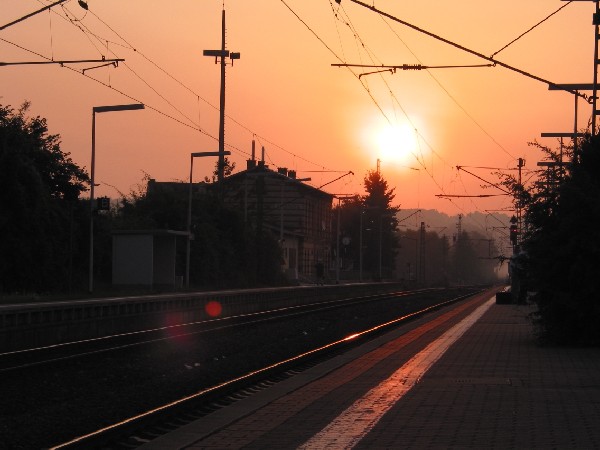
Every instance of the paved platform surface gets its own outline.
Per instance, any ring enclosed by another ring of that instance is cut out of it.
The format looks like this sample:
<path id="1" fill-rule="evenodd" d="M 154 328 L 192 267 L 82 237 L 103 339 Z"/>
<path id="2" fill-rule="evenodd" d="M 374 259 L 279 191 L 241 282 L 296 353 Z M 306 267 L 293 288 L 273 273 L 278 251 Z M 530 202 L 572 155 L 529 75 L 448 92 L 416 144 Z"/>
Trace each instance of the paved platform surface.
<path id="1" fill-rule="evenodd" d="M 437 312 L 391 332 L 354 350 L 249 397 L 144 445 L 142 449 L 219 449 L 236 448 L 259 449 L 337 449 L 464 448 L 583 449 L 600 448 L 600 349 L 564 348 L 542 348 L 536 345 L 527 315 L 534 309 L 529 305 L 497 305 L 489 292 L 454 309 Z"/>

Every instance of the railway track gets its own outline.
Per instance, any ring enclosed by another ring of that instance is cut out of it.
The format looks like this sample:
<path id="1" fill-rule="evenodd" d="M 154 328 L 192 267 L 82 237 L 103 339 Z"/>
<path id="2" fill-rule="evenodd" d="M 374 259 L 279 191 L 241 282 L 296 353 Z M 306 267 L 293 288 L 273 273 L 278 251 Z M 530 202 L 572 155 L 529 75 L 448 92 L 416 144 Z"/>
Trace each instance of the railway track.
<path id="1" fill-rule="evenodd" d="M 115 352 L 134 347 L 148 346 L 167 341 L 171 341 L 189 337 L 200 334 L 213 333 L 237 327 L 252 325 L 257 325 L 262 322 L 281 320 L 309 314 L 317 314 L 325 311 L 370 303 L 391 298 L 402 298 L 434 292 L 439 289 L 424 289 L 417 291 L 404 291 L 387 294 L 379 294 L 347 299 L 339 299 L 270 310 L 254 313 L 205 320 L 137 331 L 110 335 L 89 339 L 36 347 L 0 353 L 0 372 L 28 368 L 105 353 Z"/>
<path id="2" fill-rule="evenodd" d="M 39 408 L 39 414 L 30 411 L 31 423 L 39 424 L 41 437 L 31 436 L 30 443 L 39 447 L 70 448 L 133 448 L 152 438 L 184 424 L 296 373 L 324 358 L 401 322 L 461 299 L 476 291 L 472 289 L 467 291 L 428 290 L 354 298 L 222 319 L 217 319 L 152 330 L 0 355 L 2 391 L 12 383 L 24 389 L 41 382 L 42 389 L 36 388 L 30 393 L 33 397 L 22 403 L 24 408 Z M 49 396 L 59 403 L 69 404 L 74 418 L 67 429 L 57 421 L 48 419 L 47 413 L 58 408 L 51 401 L 41 400 Z M 78 423 L 77 412 L 91 417 Z M 12 411 L 22 416 L 28 416 L 26 411 Z M 11 448 L 33 448 L 29 445 Z M 48 428 L 54 431 L 48 436 Z"/>

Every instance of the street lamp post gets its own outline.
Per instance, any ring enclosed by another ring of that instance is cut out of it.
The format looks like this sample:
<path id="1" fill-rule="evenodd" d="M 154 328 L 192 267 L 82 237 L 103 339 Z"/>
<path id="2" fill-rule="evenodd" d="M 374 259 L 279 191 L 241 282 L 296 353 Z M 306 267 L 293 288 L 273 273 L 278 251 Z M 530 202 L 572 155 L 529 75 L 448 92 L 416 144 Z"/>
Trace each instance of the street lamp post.
<path id="1" fill-rule="evenodd" d="M 382 228 L 383 216 L 381 213 L 380 217 L 379 238 L 379 281 L 382 281 Z"/>
<path id="2" fill-rule="evenodd" d="M 228 150 L 223 152 L 194 152 L 190 154 L 190 166 L 189 189 L 188 203 L 187 224 L 187 235 L 186 258 L 186 264 L 185 283 L 186 289 L 189 289 L 190 259 L 192 235 L 191 230 L 192 205 L 193 167 L 193 161 L 195 157 L 221 156 L 226 156 L 232 154 Z"/>
<path id="3" fill-rule="evenodd" d="M 96 113 L 133 110 L 137 110 L 144 109 L 144 104 L 136 104 L 115 105 L 105 106 L 101 106 L 93 107 L 92 124 L 92 141 L 90 177 L 90 225 L 89 248 L 89 293 L 93 293 L 93 268 L 94 244 L 93 246 L 94 204 L 95 176 L 95 117 Z"/>
<path id="4" fill-rule="evenodd" d="M 362 282 L 363 280 L 363 217 L 364 211 L 361 207 L 360 214 L 360 219 L 359 242 L 359 281 Z"/>
<path id="5" fill-rule="evenodd" d="M 340 217 L 341 207 L 341 200 L 342 199 L 338 198 L 338 214 L 337 221 L 336 244 L 336 284 L 339 284 L 340 280 L 340 258 L 339 254 L 340 250 L 339 248 L 340 234 L 340 223 L 341 215 Z"/>

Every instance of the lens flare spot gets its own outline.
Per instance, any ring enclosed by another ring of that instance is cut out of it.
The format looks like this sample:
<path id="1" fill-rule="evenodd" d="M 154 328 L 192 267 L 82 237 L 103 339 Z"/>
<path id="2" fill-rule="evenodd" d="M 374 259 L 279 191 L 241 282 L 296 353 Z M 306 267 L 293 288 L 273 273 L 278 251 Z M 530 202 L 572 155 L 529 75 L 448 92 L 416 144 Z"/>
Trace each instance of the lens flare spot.
<path id="1" fill-rule="evenodd" d="M 211 317 L 217 317 L 221 315 L 222 311 L 222 306 L 220 302 L 216 301 L 209 301 L 205 306 L 205 310 L 207 314 Z"/>

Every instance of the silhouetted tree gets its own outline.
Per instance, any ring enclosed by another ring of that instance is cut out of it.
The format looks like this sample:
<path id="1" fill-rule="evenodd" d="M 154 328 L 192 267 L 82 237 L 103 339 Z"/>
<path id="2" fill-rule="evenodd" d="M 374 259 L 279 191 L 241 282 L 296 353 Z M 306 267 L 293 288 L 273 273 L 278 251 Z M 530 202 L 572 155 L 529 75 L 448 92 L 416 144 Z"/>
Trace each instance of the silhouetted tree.
<path id="1" fill-rule="evenodd" d="M 347 266 L 351 265 L 355 271 L 359 269 L 361 225 L 362 222 L 363 264 L 363 270 L 365 274 L 370 273 L 373 278 L 379 279 L 381 266 L 381 276 L 390 277 L 395 266 L 395 256 L 399 246 L 396 231 L 398 223 L 396 215 L 400 208 L 390 205 L 395 197 L 393 188 L 389 188 L 387 182 L 378 171 L 369 171 L 364 179 L 365 195 L 346 199 L 334 209 L 333 220 L 334 239 L 333 250 L 338 249 L 335 241 L 337 226 L 338 214 L 340 218 L 340 251 L 342 259 Z"/>
<path id="2" fill-rule="evenodd" d="M 194 238 L 191 243 L 190 281 L 193 286 L 217 288 L 230 287 L 241 287 L 278 284 L 282 282 L 280 266 L 280 250 L 276 239 L 268 233 L 262 232 L 258 237 L 256 230 L 246 229 L 241 212 L 224 208 L 219 199 L 218 192 L 205 185 L 203 189 L 193 189 L 191 228 Z M 164 228 L 178 230 L 187 230 L 188 183 L 172 183 L 162 184 L 151 181 L 146 188 L 142 186 L 121 201 L 122 205 L 114 218 L 115 226 L 119 228 Z M 183 273 L 185 266 L 185 252 L 186 246 L 182 244 L 178 248 L 178 272 Z"/>
<path id="3" fill-rule="evenodd" d="M 81 244 L 85 239 L 86 208 L 78 200 L 81 193 L 87 189 L 85 185 L 89 180 L 87 174 L 60 149 L 60 136 L 48 134 L 47 121 L 41 117 L 29 118 L 25 116 L 30 105 L 26 101 L 17 112 L 8 106 L 0 106 L 0 292 L 26 291 L 43 292 L 67 290 L 82 272 L 80 268 L 85 266 L 85 246 Z"/>
<path id="4" fill-rule="evenodd" d="M 224 176 L 227 177 L 231 175 L 235 169 L 236 165 L 235 162 L 230 161 L 228 157 L 224 156 Z M 213 183 L 217 181 L 219 170 L 219 161 L 215 162 L 215 167 L 212 174 L 212 177 L 210 178 L 206 176 L 203 180 L 208 183 L 212 181 Z"/>
<path id="5" fill-rule="evenodd" d="M 598 226 L 600 222 L 600 141 L 598 137 L 592 138 L 588 135 L 580 144 L 577 150 L 567 149 L 563 157 L 572 156 L 571 161 L 563 162 L 559 152 L 537 145 L 550 160 L 556 163 L 555 167 L 540 173 L 541 183 L 526 191 L 512 177 L 505 177 L 504 183 L 514 191 L 524 210 L 525 225 L 521 243 L 528 261 L 528 290 L 536 293 L 533 298 L 539 310 L 533 315 L 541 343 L 593 345 L 600 345 L 600 276 L 600 230 Z"/>
<path id="6" fill-rule="evenodd" d="M 399 245 L 396 233 L 398 222 L 396 215 L 399 211 L 398 207 L 392 206 L 392 202 L 395 197 L 395 188 L 389 188 L 388 184 L 379 171 L 368 171 L 364 179 L 364 185 L 367 193 L 363 200 L 366 227 L 370 227 L 370 231 L 367 235 L 367 245 L 364 259 L 365 267 L 371 270 L 375 278 L 379 278 L 380 264 L 383 276 L 390 276 L 395 266 L 395 256 Z"/>
<path id="7" fill-rule="evenodd" d="M 528 233 L 525 247 L 532 262 L 532 275 L 534 285 L 539 286 L 538 294 L 535 298 L 539 307 L 543 335 L 548 340 L 586 344 L 591 343 L 600 344 L 600 276 L 600 230 L 598 226 L 600 222 L 600 142 L 597 137 L 584 140 L 567 167 L 567 171 L 554 195 L 544 196 L 544 192 L 538 192 L 534 195 L 526 217 L 531 229 Z"/>

